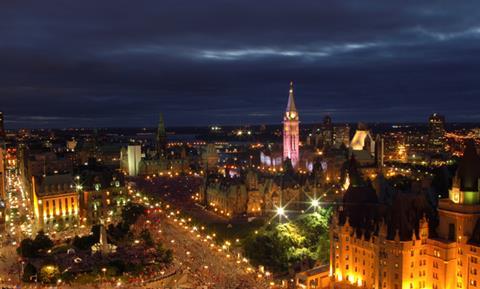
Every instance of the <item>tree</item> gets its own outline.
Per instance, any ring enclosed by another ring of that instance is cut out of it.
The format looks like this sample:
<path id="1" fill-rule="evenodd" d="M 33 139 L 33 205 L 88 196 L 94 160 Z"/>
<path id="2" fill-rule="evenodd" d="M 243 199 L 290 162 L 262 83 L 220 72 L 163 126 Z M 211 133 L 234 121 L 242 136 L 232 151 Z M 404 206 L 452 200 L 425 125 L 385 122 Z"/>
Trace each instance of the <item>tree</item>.
<path id="1" fill-rule="evenodd" d="M 44 265 L 40 270 L 39 278 L 41 282 L 50 284 L 56 282 L 60 276 L 60 272 L 58 266 L 54 265 Z"/>
<path id="2" fill-rule="evenodd" d="M 100 236 L 100 225 L 98 224 L 91 226 L 91 235 L 95 240 L 99 240 Z"/>
<path id="3" fill-rule="evenodd" d="M 119 222 L 117 225 L 111 224 L 109 225 L 107 230 L 108 234 L 113 240 L 120 241 L 124 239 L 127 235 L 129 232 L 129 225 L 123 222 Z"/>
<path id="4" fill-rule="evenodd" d="M 27 263 L 25 267 L 24 268 L 22 279 L 25 282 L 30 282 L 34 281 L 32 279 L 33 277 L 37 277 L 37 270 L 31 263 Z"/>
<path id="5" fill-rule="evenodd" d="M 36 248 L 33 240 L 29 238 L 25 238 L 27 239 L 22 240 L 19 247 L 17 249 L 17 253 L 21 256 L 25 258 L 33 258 L 37 257 L 37 250 Z"/>
<path id="6" fill-rule="evenodd" d="M 35 258 L 40 256 L 40 251 L 44 251 L 52 248 L 54 245 L 53 241 L 42 231 L 39 231 L 35 239 L 27 238 L 21 241 L 20 245 L 17 249 L 17 253 L 23 257 L 28 258 Z"/>
<path id="7" fill-rule="evenodd" d="M 41 231 L 39 231 L 35 239 L 34 240 L 34 244 L 37 250 L 46 250 L 51 249 L 54 245 L 53 241 L 45 234 L 43 230 Z"/>
<path id="8" fill-rule="evenodd" d="M 173 260 L 173 251 L 170 249 L 165 249 L 161 243 L 158 243 L 157 245 L 157 249 L 158 261 L 165 264 L 170 264 Z"/>
<path id="9" fill-rule="evenodd" d="M 147 246 L 152 247 L 154 245 L 154 241 L 149 230 L 147 229 L 143 229 L 140 234 L 140 236 Z"/>
<path id="10" fill-rule="evenodd" d="M 116 259 L 111 261 L 110 261 L 108 265 L 114 270 L 116 275 L 120 275 L 124 273 L 126 270 L 126 265 L 124 261 L 120 259 Z"/>
<path id="11" fill-rule="evenodd" d="M 73 242 L 73 246 L 78 249 L 81 250 L 90 250 L 93 245 L 99 240 L 97 239 L 96 241 L 93 235 L 88 235 L 90 236 L 85 236 L 81 237 L 75 236 Z"/>
<path id="12" fill-rule="evenodd" d="M 246 256 L 250 258 L 253 263 L 258 264 L 263 264 L 275 271 L 280 272 L 285 272 L 288 268 L 297 263 L 305 261 L 313 262 L 315 260 L 324 263 L 328 262 L 329 256 L 329 240 L 328 229 L 330 217 L 332 213 L 332 208 L 323 208 L 314 213 L 303 215 L 289 222 L 281 224 L 274 224 L 267 226 L 260 230 L 255 234 L 250 235 L 243 243 Z"/>
<path id="13" fill-rule="evenodd" d="M 134 203 L 129 203 L 123 208 L 122 213 L 122 218 L 123 222 L 127 224 L 129 226 L 135 224 L 141 215 L 145 215 L 145 211 L 146 209 L 143 205 Z"/>

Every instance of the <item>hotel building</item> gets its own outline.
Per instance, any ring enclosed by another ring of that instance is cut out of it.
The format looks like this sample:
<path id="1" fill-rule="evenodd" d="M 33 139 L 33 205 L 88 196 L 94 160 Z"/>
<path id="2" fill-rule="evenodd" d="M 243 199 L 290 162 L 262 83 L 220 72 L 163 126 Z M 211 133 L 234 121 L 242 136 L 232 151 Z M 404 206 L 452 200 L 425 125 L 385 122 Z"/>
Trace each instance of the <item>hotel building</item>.
<path id="1" fill-rule="evenodd" d="M 428 210 L 425 199 L 422 195 L 405 193 L 396 195 L 390 205 L 380 203 L 377 195 L 367 183 L 357 180 L 352 182 L 343 199 L 343 203 L 333 217 L 331 229 L 331 251 L 330 272 L 332 288 L 352 288 L 356 287 L 369 288 L 414 289 L 430 288 L 435 289 L 449 289 L 478 288 L 480 284 L 480 193 L 479 189 L 480 167 L 480 159 L 473 144 L 469 143 L 459 164 L 450 193 L 449 198 L 439 200 L 437 213 Z"/>

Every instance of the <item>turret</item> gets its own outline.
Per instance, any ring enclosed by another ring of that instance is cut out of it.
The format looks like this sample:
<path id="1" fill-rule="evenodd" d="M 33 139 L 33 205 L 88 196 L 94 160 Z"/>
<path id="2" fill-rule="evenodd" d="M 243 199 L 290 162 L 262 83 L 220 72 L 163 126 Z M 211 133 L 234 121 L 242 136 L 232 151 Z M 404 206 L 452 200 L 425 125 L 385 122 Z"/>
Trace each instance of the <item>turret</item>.
<path id="1" fill-rule="evenodd" d="M 159 158 L 164 157 L 165 157 L 166 153 L 167 144 L 166 135 L 165 125 L 163 115 L 161 112 L 159 116 L 159 121 L 157 129 L 156 137 L 156 141 L 157 153 Z"/>

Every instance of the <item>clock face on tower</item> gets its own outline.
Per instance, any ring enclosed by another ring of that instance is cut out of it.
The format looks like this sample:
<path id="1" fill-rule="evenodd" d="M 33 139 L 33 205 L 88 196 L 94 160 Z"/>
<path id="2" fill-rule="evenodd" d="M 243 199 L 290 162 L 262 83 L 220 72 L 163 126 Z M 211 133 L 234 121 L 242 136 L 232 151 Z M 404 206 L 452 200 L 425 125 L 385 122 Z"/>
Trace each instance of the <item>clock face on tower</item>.
<path id="1" fill-rule="evenodd" d="M 287 112 L 287 118 L 291 120 L 295 119 L 297 115 L 296 112 Z"/>

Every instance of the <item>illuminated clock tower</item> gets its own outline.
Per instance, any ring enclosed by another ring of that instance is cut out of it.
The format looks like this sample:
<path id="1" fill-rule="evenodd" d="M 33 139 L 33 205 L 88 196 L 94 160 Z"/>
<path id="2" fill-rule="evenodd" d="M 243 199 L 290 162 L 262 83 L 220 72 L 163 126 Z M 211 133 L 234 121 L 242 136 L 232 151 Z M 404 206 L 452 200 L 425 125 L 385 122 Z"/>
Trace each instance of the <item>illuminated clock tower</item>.
<path id="1" fill-rule="evenodd" d="M 285 161 L 288 157 L 290 159 L 293 167 L 296 168 L 298 167 L 299 157 L 299 118 L 298 113 L 295 106 L 294 97 L 293 86 L 293 82 L 290 82 L 290 86 L 288 102 L 283 122 L 284 125 L 283 130 L 283 158 Z"/>

